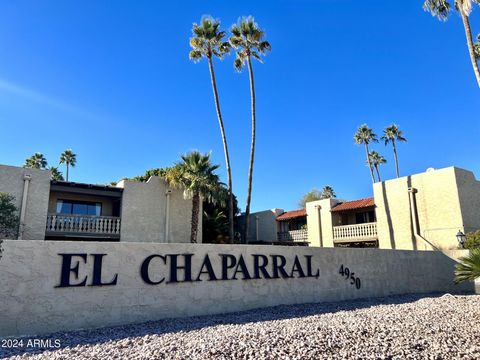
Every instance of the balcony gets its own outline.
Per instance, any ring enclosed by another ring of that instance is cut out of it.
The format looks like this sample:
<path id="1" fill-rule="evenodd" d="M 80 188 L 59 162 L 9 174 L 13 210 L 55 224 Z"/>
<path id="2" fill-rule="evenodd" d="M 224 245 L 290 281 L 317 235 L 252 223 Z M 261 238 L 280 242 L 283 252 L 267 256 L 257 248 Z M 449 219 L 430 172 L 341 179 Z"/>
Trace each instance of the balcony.
<path id="1" fill-rule="evenodd" d="M 334 242 L 340 243 L 344 242 L 363 241 L 370 241 L 378 239 L 377 230 L 377 226 L 376 222 L 369 222 L 371 223 L 355 224 L 356 225 L 335 226 L 333 228 L 333 238 Z"/>
<path id="2" fill-rule="evenodd" d="M 69 215 L 47 214 L 46 230 L 46 234 L 50 236 L 88 237 L 95 238 L 113 238 L 118 239 L 120 236 L 120 229 L 121 221 L 119 217 L 82 215 Z"/>
<path id="3" fill-rule="evenodd" d="M 308 231 L 305 229 L 301 230 L 294 230 L 283 232 L 281 232 L 277 233 L 277 240 L 280 241 L 286 241 L 303 242 L 307 242 L 308 240 Z"/>

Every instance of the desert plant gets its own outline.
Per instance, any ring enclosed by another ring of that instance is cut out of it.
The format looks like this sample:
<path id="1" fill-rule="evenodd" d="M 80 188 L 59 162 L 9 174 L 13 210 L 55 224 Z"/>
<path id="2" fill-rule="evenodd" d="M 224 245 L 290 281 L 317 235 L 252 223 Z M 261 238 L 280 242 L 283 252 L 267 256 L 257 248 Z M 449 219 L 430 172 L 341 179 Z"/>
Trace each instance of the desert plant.
<path id="1" fill-rule="evenodd" d="M 474 280 L 480 277 L 480 248 L 470 250 L 469 255 L 464 257 L 460 258 L 460 263 L 457 264 L 455 268 L 455 282 L 457 283 L 465 281 Z"/>

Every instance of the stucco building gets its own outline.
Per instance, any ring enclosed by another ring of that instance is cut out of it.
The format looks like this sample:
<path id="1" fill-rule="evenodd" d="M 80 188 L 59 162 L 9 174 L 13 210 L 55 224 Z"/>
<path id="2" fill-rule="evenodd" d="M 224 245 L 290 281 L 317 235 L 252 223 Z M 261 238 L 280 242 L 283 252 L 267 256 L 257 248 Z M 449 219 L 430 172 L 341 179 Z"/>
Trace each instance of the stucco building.
<path id="1" fill-rule="evenodd" d="M 373 197 L 349 201 L 334 199 L 325 199 L 307 203 L 306 208 L 287 212 L 280 209 L 251 214 L 250 233 L 247 239 L 251 242 L 260 241 L 295 244 L 323 247 L 376 247 L 386 249 L 437 250 L 449 250 L 458 248 L 456 234 L 460 231 L 464 233 L 480 229 L 480 184 L 472 172 L 455 167 L 435 170 L 431 169 L 422 173 L 376 183 L 373 186 Z"/>
<path id="2" fill-rule="evenodd" d="M 152 177 L 146 182 L 122 180 L 115 186 L 109 186 L 58 181 L 51 181 L 51 171 L 0 165 L 0 191 L 14 196 L 20 219 L 19 239 L 30 240 L 73 240 L 150 242 L 167 243 L 189 242 L 192 201 L 184 199 L 182 190 L 170 188 L 162 178 Z M 201 218 L 199 222 L 198 242 L 202 241 Z"/>

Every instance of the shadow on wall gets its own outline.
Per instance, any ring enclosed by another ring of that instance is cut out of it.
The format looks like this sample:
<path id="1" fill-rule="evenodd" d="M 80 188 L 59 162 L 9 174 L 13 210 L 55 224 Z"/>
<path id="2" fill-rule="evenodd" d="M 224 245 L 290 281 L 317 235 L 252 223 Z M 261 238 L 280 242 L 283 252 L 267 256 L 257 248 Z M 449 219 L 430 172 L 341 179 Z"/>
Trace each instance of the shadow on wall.
<path id="1" fill-rule="evenodd" d="M 414 250 L 418 250 L 417 241 L 415 235 L 414 225 L 413 223 L 415 220 L 416 224 L 420 224 L 419 222 L 418 215 L 416 212 L 415 214 L 413 214 L 414 218 L 410 222 L 410 233 L 414 235 L 411 238 L 412 243 L 413 247 Z M 418 210 L 416 202 L 416 196 L 415 196 L 410 197 L 409 195 L 409 201 L 410 209 L 412 209 L 411 199 L 413 199 L 414 204 L 413 208 Z M 407 176 L 407 189 L 413 188 L 412 187 L 412 183 L 411 176 Z M 411 213 L 410 216 L 412 216 L 413 215 Z"/>
<path id="2" fill-rule="evenodd" d="M 395 240 L 393 226 L 391 217 L 390 213 L 390 209 L 389 202 L 386 193 L 385 181 L 381 183 L 382 189 L 382 195 L 384 203 L 386 215 L 390 241 L 391 249 L 395 249 L 396 248 L 395 244 Z"/>
<path id="3" fill-rule="evenodd" d="M 247 323 L 298 318 L 367 308 L 377 305 L 400 304 L 412 303 L 426 297 L 440 297 L 444 293 L 432 293 L 434 294 L 399 295 L 376 298 L 351 300 L 340 302 L 331 302 L 295 305 L 283 305 L 272 307 L 225 314 L 183 318 L 167 319 L 138 324 L 97 329 L 55 333 L 45 336 L 36 336 L 35 339 L 55 341 L 59 340 L 61 345 L 58 349 L 77 346 L 101 344 L 110 341 L 116 341 L 133 337 L 140 337 L 148 335 L 160 335 L 170 333 L 186 332 L 212 326 L 227 324 L 241 325 Z M 16 348 L 0 348 L 0 358 L 24 354 L 40 354 L 46 351 L 57 350 L 50 348 L 33 348 L 28 349 Z M 29 337 L 24 339 L 24 343 L 28 342 Z"/>

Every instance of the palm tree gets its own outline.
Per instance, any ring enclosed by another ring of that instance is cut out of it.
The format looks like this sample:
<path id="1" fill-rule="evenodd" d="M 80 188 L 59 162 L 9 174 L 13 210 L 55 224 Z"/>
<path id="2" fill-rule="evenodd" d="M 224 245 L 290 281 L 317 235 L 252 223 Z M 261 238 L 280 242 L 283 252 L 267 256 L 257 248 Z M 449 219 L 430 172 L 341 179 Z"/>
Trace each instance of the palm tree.
<path id="1" fill-rule="evenodd" d="M 381 181 L 381 179 L 379 171 L 379 165 L 385 164 L 387 162 L 386 159 L 377 152 L 375 151 L 370 151 L 369 154 L 369 158 L 370 162 L 374 167 L 376 171 L 378 179 L 378 181 Z"/>
<path id="2" fill-rule="evenodd" d="M 336 198 L 336 195 L 333 188 L 332 187 L 327 185 L 328 186 L 324 186 L 320 195 L 320 199 L 323 199 Z"/>
<path id="3" fill-rule="evenodd" d="M 63 175 L 61 171 L 58 170 L 58 167 L 50 167 L 49 169 L 51 172 L 51 179 L 57 181 L 64 181 Z"/>
<path id="4" fill-rule="evenodd" d="M 480 248 L 470 250 L 470 255 L 460 258 L 460 263 L 456 265 L 455 272 L 455 282 L 457 283 L 470 280 L 474 280 L 480 277 Z"/>
<path id="5" fill-rule="evenodd" d="M 478 62 L 479 59 L 480 61 L 480 34 L 478 34 L 477 37 L 477 42 L 475 44 L 475 56 Z"/>
<path id="6" fill-rule="evenodd" d="M 25 160 L 25 164 L 24 167 L 29 168 L 42 169 L 46 169 L 47 165 L 48 165 L 47 161 L 45 157 L 42 153 L 36 152 L 35 154 Z"/>
<path id="7" fill-rule="evenodd" d="M 190 45 L 192 49 L 189 54 L 189 58 L 195 62 L 199 61 L 205 57 L 208 61 L 211 82 L 216 110 L 220 128 L 224 151 L 228 181 L 229 201 L 229 231 L 230 241 L 233 242 L 234 236 L 234 206 L 233 195 L 232 178 L 230 161 L 226 135 L 221 110 L 212 58 L 215 57 L 222 59 L 225 55 L 229 53 L 231 48 L 229 42 L 224 42 L 225 32 L 219 30 L 220 22 L 209 16 L 205 16 L 201 19 L 200 26 L 194 23 L 192 29 L 193 35 L 190 39 Z"/>
<path id="8" fill-rule="evenodd" d="M 198 223 L 200 204 L 202 198 L 209 202 L 215 201 L 217 193 L 220 191 L 221 183 L 217 174 L 215 174 L 215 170 L 219 168 L 219 165 L 212 165 L 210 158 L 211 154 L 202 154 L 196 150 L 186 154 L 181 157 L 182 161 L 172 168 L 167 169 L 165 179 L 172 187 L 183 188 L 185 199 L 192 199 L 191 230 L 191 243 L 197 243 Z"/>
<path id="9" fill-rule="evenodd" d="M 255 92 L 254 77 L 251 58 L 254 58 L 262 63 L 262 56 L 272 49 L 269 42 L 264 40 L 264 31 L 259 28 L 253 17 L 250 16 L 239 19 L 237 24 L 233 25 L 231 29 L 232 35 L 229 40 L 230 44 L 236 49 L 236 58 L 234 62 L 234 67 L 238 72 L 242 71 L 246 62 L 248 65 L 250 85 L 251 101 L 252 129 L 248 180 L 248 185 L 245 218 L 245 224 L 244 235 L 246 240 L 249 229 L 249 220 L 252 186 L 256 133 L 256 99 Z"/>
<path id="10" fill-rule="evenodd" d="M 364 124 L 359 127 L 354 135 L 354 142 L 359 145 L 363 144 L 365 146 L 366 156 L 367 163 L 369 167 L 372 180 L 373 184 L 375 181 L 372 164 L 371 165 L 369 154 L 369 149 L 368 145 L 373 142 L 378 142 L 377 135 L 373 131 L 367 124 Z"/>
<path id="11" fill-rule="evenodd" d="M 65 163 L 66 165 L 66 180 L 68 183 L 69 179 L 69 166 L 74 167 L 75 167 L 76 163 L 76 156 L 71 149 L 67 149 L 61 154 L 59 162 L 60 164 Z"/>
<path id="12" fill-rule="evenodd" d="M 473 39 L 469 21 L 469 16 L 472 10 L 472 3 L 474 2 L 480 4 L 479 0 L 454 0 L 455 9 L 460 13 L 464 27 L 469 55 L 477 82 L 477 83 L 480 88 L 480 71 L 476 56 L 475 55 L 475 46 L 473 42 Z M 447 0 L 425 0 L 423 6 L 424 10 L 430 12 L 432 16 L 436 16 L 440 21 L 446 21 L 448 17 L 451 6 Z"/>
<path id="13" fill-rule="evenodd" d="M 394 153 L 394 157 L 396 166 L 396 173 L 397 179 L 399 176 L 399 169 L 397 153 L 396 145 L 396 141 L 405 142 L 407 141 L 407 139 L 403 137 L 403 133 L 396 124 L 392 124 L 384 129 L 383 131 L 383 135 L 381 139 L 384 140 L 386 146 L 390 141 L 392 144 Z"/>

